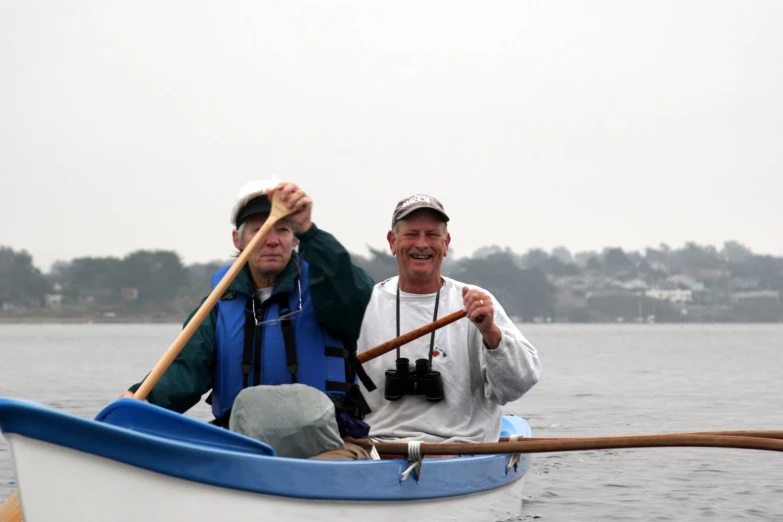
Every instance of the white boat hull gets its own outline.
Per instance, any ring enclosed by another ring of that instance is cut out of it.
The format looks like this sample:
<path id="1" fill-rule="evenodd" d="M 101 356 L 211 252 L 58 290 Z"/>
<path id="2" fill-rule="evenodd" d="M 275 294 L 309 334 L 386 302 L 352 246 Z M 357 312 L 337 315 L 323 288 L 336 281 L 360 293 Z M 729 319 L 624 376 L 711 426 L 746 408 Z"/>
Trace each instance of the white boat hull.
<path id="1" fill-rule="evenodd" d="M 466 521 L 473 522 L 507 520 L 515 517 L 521 512 L 523 478 L 502 487 L 466 495 L 436 499 L 400 501 L 322 500 L 294 498 L 241 491 L 194 482 L 150 471 L 95 455 L 11 433 L 6 436 L 13 453 L 25 522 L 75 521 L 82 522 L 144 522 L 181 520 L 191 522 L 213 522 L 221 520 L 268 520 L 278 522 L 314 522 L 318 521 L 353 522 L 396 522 L 400 520 Z M 421 478 L 426 478 L 426 460 Z"/>

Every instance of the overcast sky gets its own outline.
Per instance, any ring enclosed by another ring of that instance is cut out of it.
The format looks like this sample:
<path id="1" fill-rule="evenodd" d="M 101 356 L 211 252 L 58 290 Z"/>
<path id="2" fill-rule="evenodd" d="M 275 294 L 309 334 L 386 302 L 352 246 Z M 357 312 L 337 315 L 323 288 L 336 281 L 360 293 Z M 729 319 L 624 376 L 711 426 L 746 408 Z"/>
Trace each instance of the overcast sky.
<path id="1" fill-rule="evenodd" d="M 367 245 L 382 247 L 397 200 L 420 191 L 439 197 L 450 214 L 454 254 L 462 257 L 491 244 L 519 251 L 564 245 L 573 252 L 614 246 L 637 250 L 664 242 L 679 248 L 687 240 L 718 246 L 732 238 L 760 253 L 783 254 L 783 1 L 456 2 L 415 1 L 143 2 L 2 0 L 0 8 L 0 245 L 29 250 L 40 269 L 79 256 L 122 256 L 136 249 L 174 249 L 186 263 L 228 258 L 232 251 L 229 214 L 236 192 L 243 182 L 275 175 L 298 183 L 314 197 L 314 222 L 334 234 L 352 251 L 365 255 Z"/>

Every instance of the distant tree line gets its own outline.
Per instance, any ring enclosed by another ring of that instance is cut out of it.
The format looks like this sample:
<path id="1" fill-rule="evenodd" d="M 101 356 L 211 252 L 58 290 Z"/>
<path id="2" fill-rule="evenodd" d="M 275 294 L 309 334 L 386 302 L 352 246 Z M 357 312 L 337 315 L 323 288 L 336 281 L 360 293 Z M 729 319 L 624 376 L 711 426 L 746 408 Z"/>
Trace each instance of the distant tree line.
<path id="1" fill-rule="evenodd" d="M 727 304 L 730 294 L 744 288 L 770 293 L 783 292 L 783 258 L 756 254 L 737 241 L 728 241 L 720 249 L 690 242 L 677 249 L 664 244 L 638 252 L 610 246 L 602 250 L 572 253 L 563 246 L 551 250 L 532 249 L 522 254 L 497 246 L 482 247 L 471 256 L 457 259 L 446 257 L 443 269 L 444 275 L 487 288 L 500 300 L 509 315 L 520 321 L 547 320 L 566 320 L 572 322 L 605 321 L 651 314 L 659 321 L 684 321 L 692 319 L 681 306 L 653 299 L 632 288 L 638 283 L 647 287 L 665 285 L 676 276 L 687 276 L 704 288 L 692 305 L 715 311 L 712 320 L 782 321 L 783 313 L 779 300 L 752 304 Z M 0 246 L 0 313 L 47 308 L 86 311 L 105 310 L 127 313 L 163 311 L 183 316 L 210 292 L 210 274 L 232 260 L 185 265 L 176 252 L 165 250 L 137 250 L 123 257 L 82 257 L 55 263 L 48 274 L 35 267 L 30 253 Z M 396 259 L 383 250 L 370 248 L 368 256 L 352 255 L 377 283 L 398 273 Z M 610 290 L 595 290 L 596 281 L 609 281 Z"/>
<path id="2" fill-rule="evenodd" d="M 16 303 L 31 306 L 43 306 L 44 295 L 52 289 L 51 281 L 37 268 L 33 264 L 31 255 L 25 251 L 15 252 L 11 248 L 0 246 L 0 305 Z"/>

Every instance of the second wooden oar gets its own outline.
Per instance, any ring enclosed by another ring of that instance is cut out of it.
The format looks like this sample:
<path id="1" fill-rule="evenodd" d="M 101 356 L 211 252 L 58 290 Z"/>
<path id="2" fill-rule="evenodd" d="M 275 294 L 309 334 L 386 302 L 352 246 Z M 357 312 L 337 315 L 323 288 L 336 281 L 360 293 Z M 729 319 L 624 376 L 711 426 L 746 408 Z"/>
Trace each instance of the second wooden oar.
<path id="1" fill-rule="evenodd" d="M 399 347 L 440 328 L 458 320 L 466 316 L 465 310 L 460 310 L 400 336 L 375 347 L 364 351 L 358 354 L 357 357 L 360 363 L 364 363 Z"/>

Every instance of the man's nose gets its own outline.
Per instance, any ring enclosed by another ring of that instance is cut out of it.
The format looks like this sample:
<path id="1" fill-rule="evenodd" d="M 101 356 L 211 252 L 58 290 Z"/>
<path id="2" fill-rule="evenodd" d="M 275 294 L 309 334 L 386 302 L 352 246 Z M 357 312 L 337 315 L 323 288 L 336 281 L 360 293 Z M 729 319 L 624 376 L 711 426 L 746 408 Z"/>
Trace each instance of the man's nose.
<path id="1" fill-rule="evenodd" d="M 271 230 L 264 240 L 262 244 L 266 246 L 275 246 L 280 243 L 279 242 L 279 237 L 277 233 Z"/>
<path id="2" fill-rule="evenodd" d="M 427 248 L 429 246 L 426 240 L 426 238 L 425 234 L 420 234 L 416 236 L 415 246 L 418 248 L 423 249 Z"/>

